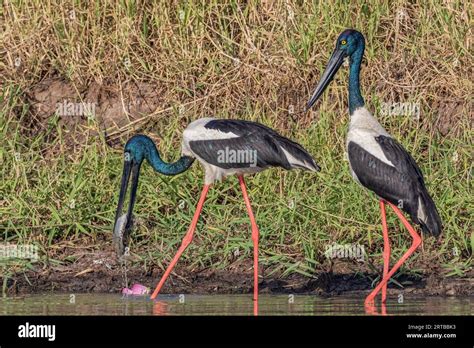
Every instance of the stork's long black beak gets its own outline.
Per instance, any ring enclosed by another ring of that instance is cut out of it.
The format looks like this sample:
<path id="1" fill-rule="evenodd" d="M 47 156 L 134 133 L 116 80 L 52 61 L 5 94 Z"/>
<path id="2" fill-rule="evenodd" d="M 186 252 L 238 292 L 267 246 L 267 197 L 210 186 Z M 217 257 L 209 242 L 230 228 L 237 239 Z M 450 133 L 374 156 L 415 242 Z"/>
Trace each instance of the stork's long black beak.
<path id="1" fill-rule="evenodd" d="M 113 233 L 113 242 L 118 257 L 123 256 L 128 246 L 130 234 L 133 224 L 133 217 L 132 213 L 136 197 L 136 193 L 138 185 L 139 174 L 141 163 L 138 163 L 130 159 L 130 154 L 126 152 L 119 196 L 118 206 L 117 208 Z M 130 175 L 132 179 L 129 202 L 129 206 L 127 212 L 123 215 L 123 207 L 129 183 Z"/>
<path id="2" fill-rule="evenodd" d="M 336 48 L 332 55 L 322 76 L 320 80 L 311 97 L 306 106 L 306 111 L 308 111 L 315 103 L 325 90 L 334 77 L 336 73 L 342 64 L 344 59 L 346 55 L 344 51 Z"/>

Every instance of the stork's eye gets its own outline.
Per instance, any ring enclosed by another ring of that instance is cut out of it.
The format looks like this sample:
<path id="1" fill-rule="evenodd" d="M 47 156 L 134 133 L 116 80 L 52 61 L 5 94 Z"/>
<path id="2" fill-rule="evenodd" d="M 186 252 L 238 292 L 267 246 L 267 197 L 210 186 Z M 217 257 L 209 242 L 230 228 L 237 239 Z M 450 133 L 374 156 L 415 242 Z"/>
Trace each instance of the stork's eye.
<path id="1" fill-rule="evenodd" d="M 347 41 L 345 40 L 341 40 L 341 45 L 346 45 L 347 43 Z"/>

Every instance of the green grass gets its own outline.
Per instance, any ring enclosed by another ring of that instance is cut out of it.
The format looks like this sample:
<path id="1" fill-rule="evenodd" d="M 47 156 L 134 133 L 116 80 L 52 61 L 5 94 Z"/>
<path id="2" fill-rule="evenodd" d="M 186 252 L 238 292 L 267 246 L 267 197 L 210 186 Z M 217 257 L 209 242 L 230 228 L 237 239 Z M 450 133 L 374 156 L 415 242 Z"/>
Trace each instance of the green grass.
<path id="1" fill-rule="evenodd" d="M 55 4 L 52 0 L 4 5 L 2 72 L 0 123 L 1 137 L 0 238 L 9 243 L 32 243 L 41 247 L 44 262 L 62 258 L 54 247 L 67 240 L 74 245 L 94 245 L 98 248 L 109 248 L 122 168 L 121 147 L 109 148 L 98 123 L 90 121 L 77 131 L 83 136 L 80 143 L 71 142 L 71 132 L 54 113 L 40 128 L 27 94 L 38 81 L 53 76 L 65 79 L 75 86 L 87 86 L 91 81 L 115 84 L 126 80 L 149 81 L 163 90 L 163 101 L 158 110 L 132 126 L 109 130 L 123 141 L 136 131 L 159 134 L 159 150 L 168 161 L 180 156 L 180 134 L 189 121 L 204 116 L 256 120 L 274 128 L 305 146 L 323 168 L 318 174 L 272 169 L 246 179 L 261 235 L 261 262 L 273 272 L 311 274 L 324 268 L 326 247 L 334 242 L 364 244 L 370 263 L 380 264 L 383 243 L 377 199 L 353 182 L 343 152 L 348 120 L 346 100 L 347 72 L 340 72 L 313 113 L 292 120 L 287 111 L 291 103 L 299 111 L 323 69 L 338 33 L 345 27 L 358 27 L 367 37 L 366 63 L 362 71 L 363 90 L 369 110 L 375 111 L 379 120 L 413 155 L 421 167 L 445 226 L 440 244 L 427 237 L 423 251 L 412 257 L 404 271 L 427 272 L 430 264 L 439 264 L 446 275 L 463 276 L 472 271 L 473 221 L 471 93 L 472 87 L 468 72 L 473 59 L 467 45 L 469 11 L 462 2 L 450 4 L 432 1 L 412 5 L 405 1 L 369 2 L 360 8 L 348 2 L 334 4 L 320 3 L 278 2 L 273 5 L 251 1 L 247 6 L 234 2 L 180 2 L 174 7 L 167 2 L 143 5 L 133 1 Z M 203 171 L 196 162 L 187 173 L 172 178 L 157 176 L 148 165 L 143 166 L 135 214 L 137 222 L 130 249 L 145 263 L 167 264 L 177 249 L 188 226 L 203 183 Z M 236 260 L 251 259 L 252 249 L 249 223 L 236 178 L 231 177 L 211 188 L 194 241 L 183 256 L 182 264 L 192 267 L 225 268 Z M 408 115 L 382 116 L 378 111 L 383 102 L 417 102 L 421 107 L 420 121 Z M 411 243 L 409 235 L 392 213 L 388 215 L 394 257 L 401 256 Z M 457 104 L 456 115 L 441 115 L 439 106 L 454 100 Z M 442 134 L 438 128 L 439 122 L 452 122 L 448 134 Z M 409 15 L 397 20 L 400 8 Z M 177 112 L 181 103 L 188 105 L 183 113 Z M 11 64 L 21 56 L 20 68 Z M 66 19 L 74 7 L 74 20 Z"/>

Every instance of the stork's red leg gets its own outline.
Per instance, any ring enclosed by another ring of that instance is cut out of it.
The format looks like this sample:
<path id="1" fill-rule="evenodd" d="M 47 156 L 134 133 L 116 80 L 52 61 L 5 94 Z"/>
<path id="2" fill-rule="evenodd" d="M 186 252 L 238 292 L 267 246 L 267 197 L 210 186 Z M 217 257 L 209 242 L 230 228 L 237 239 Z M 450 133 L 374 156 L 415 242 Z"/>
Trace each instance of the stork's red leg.
<path id="1" fill-rule="evenodd" d="M 386 278 L 388 274 L 389 270 L 390 258 L 390 243 L 388 233 L 388 229 L 387 225 L 386 216 L 385 202 L 382 198 L 380 201 L 381 218 L 382 220 L 382 225 L 384 244 L 383 258 L 384 262 L 383 271 L 383 275 L 382 279 Z M 378 314 L 372 302 L 370 305 L 366 304 L 366 313 L 374 315 Z M 388 282 L 382 286 L 382 304 L 385 304 L 386 300 L 387 288 Z"/>
<path id="2" fill-rule="evenodd" d="M 384 246 L 383 257 L 384 259 L 383 278 L 386 278 L 389 271 L 390 259 L 390 244 L 387 225 L 386 216 L 385 201 L 380 199 L 380 203 L 382 222 L 383 232 Z M 387 293 L 387 289 L 388 281 L 382 288 L 382 303 L 386 302 Z"/>
<path id="3" fill-rule="evenodd" d="M 252 210 L 249 198 L 247 192 L 246 187 L 243 176 L 239 175 L 238 177 L 241 188 L 248 213 L 251 222 L 252 234 L 252 238 L 254 246 L 254 293 L 253 297 L 254 303 L 254 314 L 257 315 L 258 313 L 258 253 L 259 231 Z"/>
<path id="4" fill-rule="evenodd" d="M 204 202 L 208 192 L 210 185 L 204 185 L 195 213 L 190 226 L 185 236 L 182 241 L 182 243 L 176 254 L 162 277 L 151 297 L 152 300 L 154 300 L 160 291 L 163 285 L 174 267 L 182 254 L 191 242 L 193 238 L 194 233 Z"/>
<path id="5" fill-rule="evenodd" d="M 414 229 L 406 219 L 401 211 L 394 205 L 389 202 L 388 203 L 408 230 L 411 235 L 413 239 L 413 243 L 409 249 L 394 266 L 388 273 L 371 293 L 367 297 L 365 301 L 366 305 L 373 303 L 375 297 L 382 287 L 386 285 L 388 281 L 393 275 L 408 258 L 410 256 L 411 256 L 420 245 L 421 243 L 421 239 Z"/>

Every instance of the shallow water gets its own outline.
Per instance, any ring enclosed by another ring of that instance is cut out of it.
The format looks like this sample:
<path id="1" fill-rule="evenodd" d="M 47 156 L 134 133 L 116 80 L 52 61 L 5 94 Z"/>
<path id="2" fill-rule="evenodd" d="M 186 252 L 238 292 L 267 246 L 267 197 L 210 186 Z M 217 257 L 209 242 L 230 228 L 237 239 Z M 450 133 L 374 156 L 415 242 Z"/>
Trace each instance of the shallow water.
<path id="1" fill-rule="evenodd" d="M 53 293 L 0 299 L 0 315 L 253 315 L 252 295 L 160 295 L 154 303 L 146 296 L 133 296 L 124 297 L 118 294 L 57 294 Z M 259 296 L 259 315 L 361 315 L 366 314 L 363 303 L 363 298 L 357 297 L 339 297 L 323 298 L 313 295 L 264 295 Z M 473 315 L 471 302 L 473 298 L 435 297 L 410 297 L 406 296 L 402 304 L 397 297 L 389 298 L 386 307 L 386 314 L 391 315 Z M 382 310 L 377 308 L 378 313 Z"/>

